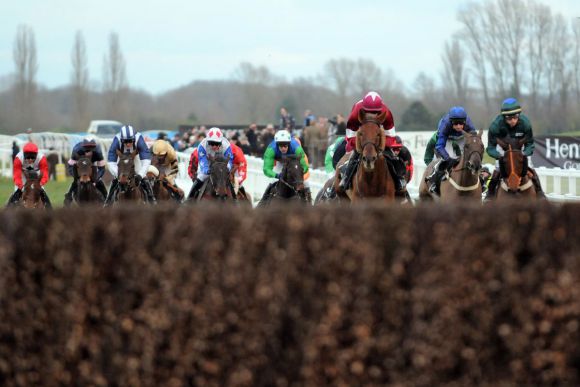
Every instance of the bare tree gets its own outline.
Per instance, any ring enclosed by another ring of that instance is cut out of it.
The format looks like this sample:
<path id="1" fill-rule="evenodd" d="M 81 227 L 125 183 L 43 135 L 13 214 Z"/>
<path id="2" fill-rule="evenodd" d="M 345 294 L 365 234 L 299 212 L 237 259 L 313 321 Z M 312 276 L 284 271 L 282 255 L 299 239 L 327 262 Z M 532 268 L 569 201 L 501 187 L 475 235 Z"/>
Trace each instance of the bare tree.
<path id="1" fill-rule="evenodd" d="M 453 90 L 453 96 L 459 102 L 457 103 L 465 104 L 467 98 L 468 80 L 465 63 L 465 56 L 459 40 L 457 38 L 453 38 L 451 43 L 446 42 L 443 56 L 442 57 L 444 65 L 444 71 L 443 75 L 444 83 L 451 86 Z"/>
<path id="2" fill-rule="evenodd" d="M 525 42 L 526 35 L 525 24 L 528 19 L 528 9 L 522 0 L 498 0 L 495 14 L 501 16 L 496 21 L 503 54 L 509 62 L 511 69 L 511 77 L 512 83 L 511 87 L 512 95 L 519 97 L 521 93 L 520 82 L 521 58 L 521 52 L 520 48 Z"/>
<path id="3" fill-rule="evenodd" d="M 15 124 L 17 130 L 21 130 L 25 127 L 32 127 L 36 125 L 36 103 L 35 99 L 36 89 L 36 74 L 38 69 L 35 39 L 33 29 L 27 26 L 22 25 L 18 27 L 13 49 L 13 55 L 16 73 L 15 82 L 15 88 L 16 106 L 15 113 L 16 119 Z"/>
<path id="4" fill-rule="evenodd" d="M 325 63 L 323 70 L 323 78 L 329 83 L 333 85 L 339 97 L 340 103 L 340 111 L 345 111 L 349 107 L 349 94 L 351 94 L 351 89 L 352 81 L 355 70 L 356 63 L 349 59 L 341 58 L 339 59 L 333 59 Z"/>
<path id="5" fill-rule="evenodd" d="M 265 66 L 255 66 L 248 62 L 243 62 L 238 66 L 234 72 L 234 79 L 239 80 L 241 84 L 242 92 L 244 95 L 243 104 L 248 115 L 244 120 L 248 122 L 256 122 L 259 118 L 264 119 L 272 114 L 272 107 L 270 103 L 272 99 L 270 86 L 280 82 L 280 78 L 276 76 Z"/>
<path id="6" fill-rule="evenodd" d="M 482 8 L 479 4 L 473 3 L 469 3 L 464 9 L 459 12 L 458 16 L 459 20 L 464 27 L 462 36 L 470 55 L 471 61 L 482 91 L 486 109 L 486 114 L 490 113 L 491 98 L 489 89 L 485 51 L 484 48 L 486 44 L 484 40 L 484 25 L 482 15 Z"/>
<path id="7" fill-rule="evenodd" d="M 118 34 L 112 32 L 109 37 L 109 48 L 108 55 L 104 56 L 103 77 L 103 89 L 107 102 L 107 109 L 108 118 L 122 120 L 126 117 L 126 103 L 127 91 L 126 68 L 125 60 L 121 51 Z"/>
<path id="8" fill-rule="evenodd" d="M 545 74 L 545 63 L 547 60 L 547 52 L 550 42 L 550 32 L 553 20 L 550 8 L 532 0 L 528 2 L 530 21 L 528 25 L 528 55 L 530 74 L 530 79 L 529 88 L 532 110 L 535 112 L 538 108 L 539 96 Z"/>
<path id="9" fill-rule="evenodd" d="M 580 17 L 572 20 L 572 25 L 573 39 L 572 43 L 573 47 L 572 57 L 573 71 L 574 87 L 576 99 L 576 103 L 580 105 Z"/>
<path id="10" fill-rule="evenodd" d="M 548 68 L 549 72 L 548 76 L 549 92 L 549 107 L 555 114 L 552 120 L 553 125 L 558 129 L 565 129 L 567 126 L 567 119 L 569 100 L 570 85 L 572 78 L 572 71 L 569 67 L 571 46 L 571 39 L 566 21 L 561 15 L 557 15 L 554 20 L 551 38 L 553 42 L 559 42 L 556 44 L 550 44 L 548 52 Z M 557 96 L 558 104 L 554 111 L 554 103 Z"/>
<path id="11" fill-rule="evenodd" d="M 71 82 L 74 105 L 74 110 L 72 119 L 73 127 L 78 130 L 84 127 L 88 124 L 88 75 L 87 56 L 84 38 L 81 32 L 77 31 L 72 51 L 71 58 L 72 65 Z"/>
<path id="12" fill-rule="evenodd" d="M 362 96 L 367 92 L 373 90 L 379 90 L 383 85 L 382 70 L 376 65 L 374 61 L 360 58 L 356 61 L 356 68 L 355 66 L 352 82 L 355 86 L 355 93 Z"/>

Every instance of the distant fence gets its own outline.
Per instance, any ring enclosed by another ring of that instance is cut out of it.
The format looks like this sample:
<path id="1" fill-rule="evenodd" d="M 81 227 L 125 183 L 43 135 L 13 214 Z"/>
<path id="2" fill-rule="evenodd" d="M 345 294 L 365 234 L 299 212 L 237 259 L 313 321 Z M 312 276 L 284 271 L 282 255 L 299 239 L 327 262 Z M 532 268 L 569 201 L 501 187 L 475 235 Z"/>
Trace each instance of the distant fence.
<path id="1" fill-rule="evenodd" d="M 541 167 L 536 169 L 548 198 L 553 201 L 580 201 L 580 170 L 574 169 L 547 168 Z M 82 140 L 82 136 L 57 133 L 35 133 L 30 135 L 33 141 L 45 152 L 57 152 L 65 163 L 68 158 L 73 146 L 78 142 Z M 248 164 L 248 176 L 244 185 L 255 200 L 259 200 L 267 186 L 273 180 L 265 176 L 262 171 L 262 159 L 250 156 L 246 156 Z M 11 147 L 12 141 L 17 141 L 21 146 L 26 140 L 28 135 L 19 135 L 14 137 L 10 136 L 0 136 L 0 175 L 5 176 L 12 176 L 11 157 Z M 187 173 L 187 169 L 191 152 L 178 152 L 179 164 L 179 170 L 178 183 L 184 190 L 188 191 L 192 183 Z M 422 159 L 414 156 L 414 176 L 408 186 L 411 196 L 416 196 L 423 173 L 426 167 Z M 331 175 L 322 170 L 311 170 L 309 182 L 314 197 Z M 111 139 L 98 139 L 105 156 L 111 143 Z M 415 140 L 415 148 L 425 139 Z"/>

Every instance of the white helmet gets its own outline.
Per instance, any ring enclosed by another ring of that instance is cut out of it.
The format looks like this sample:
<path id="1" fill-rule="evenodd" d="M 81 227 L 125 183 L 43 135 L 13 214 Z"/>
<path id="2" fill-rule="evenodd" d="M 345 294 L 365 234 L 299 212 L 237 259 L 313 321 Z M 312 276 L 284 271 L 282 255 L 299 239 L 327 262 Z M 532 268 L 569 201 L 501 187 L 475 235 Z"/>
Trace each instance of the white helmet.
<path id="1" fill-rule="evenodd" d="M 212 127 L 208 132 L 207 137 L 208 142 L 218 142 L 222 143 L 223 138 L 223 134 L 221 130 L 220 129 L 216 127 Z"/>
<path id="2" fill-rule="evenodd" d="M 290 133 L 286 130 L 280 130 L 275 134 L 274 138 L 276 142 L 276 143 L 283 142 L 290 143 L 291 141 L 291 137 Z"/>

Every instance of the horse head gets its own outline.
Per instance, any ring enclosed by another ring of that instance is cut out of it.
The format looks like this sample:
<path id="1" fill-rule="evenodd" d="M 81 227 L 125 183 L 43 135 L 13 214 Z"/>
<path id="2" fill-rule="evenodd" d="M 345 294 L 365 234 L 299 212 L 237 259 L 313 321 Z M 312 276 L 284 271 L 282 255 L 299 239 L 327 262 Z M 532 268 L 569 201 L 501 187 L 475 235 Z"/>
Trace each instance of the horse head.
<path id="1" fill-rule="evenodd" d="M 476 133 L 467 133 L 465 136 L 465 145 L 464 147 L 465 163 L 466 168 L 473 174 L 471 175 L 479 176 L 480 171 L 482 167 L 482 163 L 484 148 L 482 137 L 483 130 L 481 129 Z"/>
<path id="2" fill-rule="evenodd" d="M 25 168 L 24 174 L 26 181 L 22 191 L 21 203 L 24 208 L 33 209 L 37 208 L 42 207 L 42 202 L 40 192 L 41 188 L 40 182 L 42 174 L 32 168 Z"/>
<path id="3" fill-rule="evenodd" d="M 509 192 L 513 193 L 517 193 L 522 179 L 527 173 L 527 158 L 521 150 L 527 139 L 525 137 L 519 140 L 505 137 L 507 138 L 497 139 L 497 142 L 504 151 L 504 155 L 500 161 L 500 171 L 503 179 L 505 179 Z"/>
<path id="4" fill-rule="evenodd" d="M 118 161 L 117 163 L 118 167 L 118 177 L 120 185 L 126 185 L 131 179 L 135 173 L 134 159 L 136 155 L 137 151 L 136 150 L 130 153 L 124 153 L 117 149 Z"/>
<path id="5" fill-rule="evenodd" d="M 91 183 L 93 170 L 91 160 L 87 157 L 82 157 L 76 162 L 76 167 L 77 173 L 79 177 L 79 183 L 83 184 Z"/>
<path id="6" fill-rule="evenodd" d="M 210 158 L 210 179 L 215 195 L 223 199 L 224 199 L 228 196 L 229 186 L 228 188 L 229 178 L 228 161 L 220 155 Z"/>
<path id="7" fill-rule="evenodd" d="M 287 155 L 282 157 L 282 170 L 279 177 L 295 191 L 300 191 L 304 190 L 304 172 L 298 156 L 296 155 Z"/>
<path id="8" fill-rule="evenodd" d="M 384 150 L 385 146 L 385 137 L 382 131 L 381 124 L 384 120 L 386 116 L 386 112 L 379 114 L 365 113 L 361 112 L 359 115 L 359 119 L 362 125 L 360 127 L 357 132 L 356 143 L 356 150 L 362 155 L 363 167 L 365 171 L 369 172 L 374 170 L 376 160 L 377 160 Z"/>

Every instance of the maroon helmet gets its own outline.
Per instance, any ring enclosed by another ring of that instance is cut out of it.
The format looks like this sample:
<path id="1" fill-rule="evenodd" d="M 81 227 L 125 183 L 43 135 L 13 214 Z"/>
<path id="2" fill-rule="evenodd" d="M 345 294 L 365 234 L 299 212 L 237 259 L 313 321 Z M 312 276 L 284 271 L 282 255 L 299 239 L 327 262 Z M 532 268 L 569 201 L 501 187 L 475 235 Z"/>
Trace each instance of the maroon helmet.
<path id="1" fill-rule="evenodd" d="M 368 112 L 378 112 L 382 111 L 383 105 L 383 101 L 381 97 L 377 92 L 371 91 L 364 96 L 362 100 L 362 109 Z"/>

